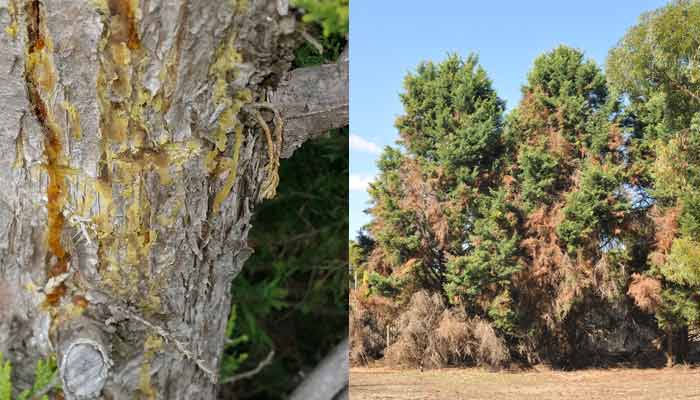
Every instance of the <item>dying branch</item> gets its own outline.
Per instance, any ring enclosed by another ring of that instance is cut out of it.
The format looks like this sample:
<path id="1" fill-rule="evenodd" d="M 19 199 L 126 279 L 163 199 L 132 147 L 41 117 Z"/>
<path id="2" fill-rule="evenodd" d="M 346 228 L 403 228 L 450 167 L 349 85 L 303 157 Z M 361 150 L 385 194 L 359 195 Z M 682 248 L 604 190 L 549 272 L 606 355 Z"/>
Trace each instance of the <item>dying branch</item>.
<path id="1" fill-rule="evenodd" d="M 270 94 L 269 100 L 280 112 L 285 122 L 284 131 L 284 142 L 282 147 L 281 156 L 286 159 L 305 141 L 324 133 L 331 129 L 338 128 L 348 125 L 349 121 L 349 113 L 348 109 L 349 99 L 349 64 L 345 51 L 337 63 L 296 69 L 289 72 L 286 78 L 281 82 L 276 91 Z"/>

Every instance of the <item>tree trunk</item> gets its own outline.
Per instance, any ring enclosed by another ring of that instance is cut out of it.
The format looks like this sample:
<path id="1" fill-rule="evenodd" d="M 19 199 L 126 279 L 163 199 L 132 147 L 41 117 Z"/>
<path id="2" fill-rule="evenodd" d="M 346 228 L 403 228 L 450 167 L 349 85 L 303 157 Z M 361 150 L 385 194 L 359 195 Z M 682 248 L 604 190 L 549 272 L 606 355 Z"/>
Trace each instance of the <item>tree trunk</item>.
<path id="1" fill-rule="evenodd" d="M 288 156 L 307 138 L 328 128 L 347 125 L 347 58 L 334 65 L 288 72 L 296 43 L 295 19 L 284 0 L 209 1 L 163 0 L 0 0 L 0 23 L 5 30 L 0 39 L 0 185 L 0 351 L 12 361 L 15 391 L 31 386 L 36 359 L 56 353 L 66 399 L 214 399 L 230 299 L 230 284 L 251 252 L 246 243 L 252 209 L 262 198 L 274 196 L 279 155 Z"/>
<path id="2" fill-rule="evenodd" d="M 667 328 L 666 331 L 667 344 L 666 357 L 666 367 L 670 368 L 671 366 L 672 368 L 675 362 L 674 358 L 673 345 L 673 331 L 671 328 Z"/>
<path id="3" fill-rule="evenodd" d="M 674 348 L 675 363 L 681 363 L 686 362 L 688 354 L 689 348 L 689 332 L 687 326 L 683 326 L 677 330 L 674 334 L 674 339 L 675 343 Z"/>

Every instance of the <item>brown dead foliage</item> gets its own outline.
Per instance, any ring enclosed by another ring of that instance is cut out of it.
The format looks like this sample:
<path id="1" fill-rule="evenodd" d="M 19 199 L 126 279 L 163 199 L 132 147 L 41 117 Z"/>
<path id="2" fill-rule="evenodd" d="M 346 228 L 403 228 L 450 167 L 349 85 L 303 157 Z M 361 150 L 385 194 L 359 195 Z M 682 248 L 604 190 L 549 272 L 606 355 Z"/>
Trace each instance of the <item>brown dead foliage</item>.
<path id="1" fill-rule="evenodd" d="M 427 351 L 431 366 L 440 367 L 451 365 L 458 365 L 467 362 L 473 355 L 473 342 L 471 332 L 472 330 L 467 317 L 463 311 L 451 310 L 444 310 L 435 332 L 435 337 L 430 342 L 430 349 Z"/>
<path id="2" fill-rule="evenodd" d="M 403 264 L 402 264 L 400 268 L 393 273 L 393 276 L 398 277 L 404 276 L 413 272 L 416 266 L 420 264 L 421 260 L 420 260 L 416 258 L 411 258 Z"/>
<path id="3" fill-rule="evenodd" d="M 652 265 L 661 266 L 666 263 L 667 258 L 666 254 L 659 251 L 654 251 L 649 254 L 648 259 L 649 261 Z"/>
<path id="4" fill-rule="evenodd" d="M 385 360 L 392 365 L 407 367 L 418 366 L 424 364 L 425 351 L 428 346 L 430 336 L 437 325 L 446 305 L 438 294 L 429 295 L 427 291 L 419 291 L 412 296 L 408 308 L 400 316 L 393 327 L 398 336 L 392 339 L 385 353 Z"/>
<path id="5" fill-rule="evenodd" d="M 563 221 L 563 204 L 559 203 L 549 207 L 541 207 L 530 214 L 525 221 L 525 227 L 527 230 L 526 238 L 521 242 L 521 246 L 529 257 L 531 261 L 529 273 L 536 279 L 552 276 L 558 269 L 569 266 L 572 264 L 566 252 L 561 249 L 556 231 L 556 227 Z"/>
<path id="6" fill-rule="evenodd" d="M 516 184 L 516 179 L 511 175 L 507 174 L 503 176 L 502 181 L 503 185 L 507 188 L 508 188 L 512 187 L 515 182 Z"/>
<path id="7" fill-rule="evenodd" d="M 448 219 L 442 211 L 454 205 L 447 202 L 443 202 L 434 194 L 438 192 L 432 186 L 438 184 L 440 177 L 433 179 L 426 179 L 417 162 L 413 160 L 407 160 L 401 169 L 402 177 L 402 181 L 405 187 L 404 197 L 401 200 L 401 207 L 405 209 L 410 209 L 415 211 L 418 218 L 422 225 L 431 231 L 424 235 L 426 240 L 433 238 L 440 247 L 444 247 L 448 239 L 449 229 Z M 431 247 L 433 243 L 424 243 L 425 246 Z"/>
<path id="8" fill-rule="evenodd" d="M 536 97 L 541 94 L 541 90 L 535 89 L 537 92 L 530 90 L 524 93 L 523 98 L 519 106 L 520 113 L 519 116 L 520 123 L 525 130 L 529 132 L 528 142 L 531 144 L 535 144 L 538 139 L 536 133 L 546 128 L 551 113 L 549 109 L 545 106 Z"/>
<path id="9" fill-rule="evenodd" d="M 381 358 L 386 346 L 386 336 L 387 326 L 396 318 L 398 307 L 388 299 L 377 296 L 366 297 L 352 290 L 349 299 L 350 306 L 349 319 L 349 331 L 350 361 L 352 365 L 365 365 L 371 361 Z"/>
<path id="10" fill-rule="evenodd" d="M 560 130 L 550 128 L 548 132 L 548 150 L 552 153 L 556 155 L 561 159 L 566 160 L 570 159 L 573 153 L 574 147 L 562 134 Z"/>
<path id="11" fill-rule="evenodd" d="M 598 254 L 597 244 L 593 250 L 582 249 L 573 257 L 561 246 L 557 233 L 557 227 L 562 223 L 564 202 L 560 201 L 551 206 L 537 209 L 528 216 L 525 222 L 525 237 L 520 244 L 528 259 L 526 263 L 527 268 L 517 275 L 514 283 L 521 294 L 519 301 L 524 309 L 532 310 L 533 324 L 555 331 L 559 329 L 575 303 L 586 295 L 587 291 L 591 290 L 602 298 L 611 299 L 620 296 L 623 285 L 619 271 L 625 266 L 612 265 L 606 254 Z"/>
<path id="12" fill-rule="evenodd" d="M 620 297 L 623 293 L 623 282 L 620 281 L 625 275 L 625 266 L 619 264 L 613 265 L 608 254 L 603 254 L 593 266 L 591 272 L 591 285 L 602 299 L 613 300 Z"/>
<path id="13" fill-rule="evenodd" d="M 661 282 L 656 279 L 636 273 L 633 273 L 627 294 L 632 297 L 636 305 L 642 310 L 646 312 L 653 313 L 661 303 Z"/>
<path id="14" fill-rule="evenodd" d="M 372 266 L 372 270 L 386 276 L 386 275 L 390 275 L 393 271 L 394 266 L 388 261 L 389 258 L 382 248 L 380 246 L 376 246 L 372 251 L 368 259 L 368 264 Z"/>
<path id="15" fill-rule="evenodd" d="M 658 207 L 654 206 L 651 211 L 651 217 L 655 225 L 655 231 L 656 249 L 661 252 L 666 253 L 670 250 L 674 239 L 677 235 L 678 229 L 678 218 L 681 212 L 681 207 L 677 206 L 669 209 L 665 211 L 661 211 Z"/>
<path id="16" fill-rule="evenodd" d="M 493 367 L 500 368 L 504 367 L 510 360 L 510 355 L 505 342 L 502 338 L 497 335 L 491 324 L 481 319 L 477 319 L 472 323 L 474 324 L 473 333 L 475 339 L 478 344 L 476 355 L 477 364 L 486 365 Z"/>
<path id="17" fill-rule="evenodd" d="M 625 142 L 620 126 L 617 124 L 611 124 L 609 134 L 608 149 L 612 151 L 618 150 Z"/>
<path id="18" fill-rule="evenodd" d="M 442 298 L 437 294 L 430 295 L 423 290 L 414 294 L 408 307 L 401 315 L 397 321 L 393 331 L 398 334 L 391 343 L 385 354 L 385 361 L 393 366 L 408 367 L 423 366 L 429 368 L 440 368 L 448 366 L 471 365 L 480 365 L 503 369 L 510 361 L 510 355 L 504 340 L 499 337 L 488 322 L 477 318 L 470 318 L 460 309 L 447 307 Z"/>

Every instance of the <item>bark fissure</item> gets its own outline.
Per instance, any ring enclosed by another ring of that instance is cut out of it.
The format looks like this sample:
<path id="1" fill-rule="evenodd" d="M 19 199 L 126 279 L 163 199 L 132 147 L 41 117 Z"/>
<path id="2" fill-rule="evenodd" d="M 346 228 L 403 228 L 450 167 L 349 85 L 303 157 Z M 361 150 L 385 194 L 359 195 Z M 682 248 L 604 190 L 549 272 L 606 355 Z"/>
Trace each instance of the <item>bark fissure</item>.
<path id="1" fill-rule="evenodd" d="M 47 193 L 47 201 L 48 227 L 47 231 L 48 245 L 51 255 L 48 261 L 49 265 L 47 269 L 49 278 L 55 277 L 67 272 L 70 255 L 63 246 L 61 239 L 65 223 L 63 212 L 66 200 L 66 192 L 65 179 L 68 167 L 63 153 L 62 132 L 60 128 L 46 103 L 51 97 L 55 89 L 56 73 L 53 63 L 52 55 L 53 45 L 43 26 L 41 16 L 42 12 L 40 0 L 31 0 L 26 3 L 27 35 L 27 50 L 28 54 L 25 65 L 25 76 L 28 99 L 31 105 L 35 116 L 41 126 L 44 136 L 44 154 L 46 158 L 46 171 L 48 176 Z M 56 305 L 66 290 L 66 285 L 62 283 L 49 292 L 46 299 L 49 304 Z"/>

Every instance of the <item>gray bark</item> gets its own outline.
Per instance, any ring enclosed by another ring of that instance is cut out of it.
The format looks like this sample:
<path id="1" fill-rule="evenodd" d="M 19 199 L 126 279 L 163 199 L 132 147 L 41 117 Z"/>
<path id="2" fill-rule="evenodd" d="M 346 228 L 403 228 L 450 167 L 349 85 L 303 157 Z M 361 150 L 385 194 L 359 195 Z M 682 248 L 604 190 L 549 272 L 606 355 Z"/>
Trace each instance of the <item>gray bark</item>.
<path id="1" fill-rule="evenodd" d="M 325 65 L 314 67 L 301 68 L 291 71 L 275 92 L 270 97 L 272 102 L 278 106 L 285 120 L 285 138 L 281 155 L 286 158 L 290 156 L 295 149 L 311 136 L 316 136 L 336 127 L 348 125 L 349 121 L 349 89 L 348 85 L 349 67 L 349 60 L 345 52 L 336 64 Z"/>
<path id="2" fill-rule="evenodd" d="M 289 73 L 295 41 L 295 20 L 283 0 L 220 1 L 152 0 L 0 0 L 0 102 L 0 294 L 0 350 L 12 363 L 16 390 L 30 387 L 37 359 L 56 353 L 66 399 L 213 399 L 230 300 L 230 284 L 251 252 L 246 243 L 253 206 L 263 198 L 276 170 L 273 158 L 282 153 L 286 156 L 317 130 L 347 124 L 347 86 L 347 65 L 320 67 L 316 83 L 308 78 L 309 70 Z M 275 102 L 274 92 L 284 121 L 284 140 L 270 149 L 252 104 Z M 307 115 L 297 115 L 293 104 L 306 103 Z"/>

